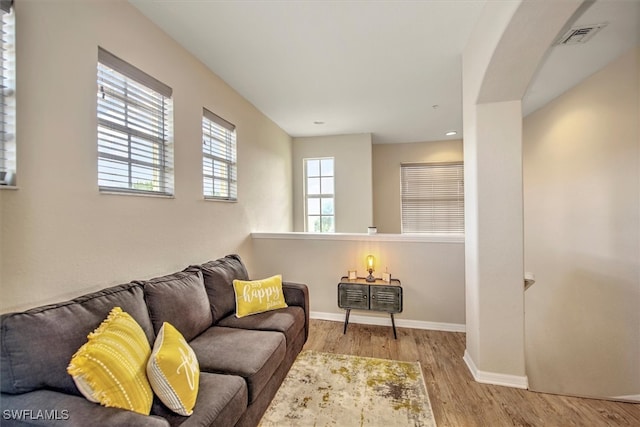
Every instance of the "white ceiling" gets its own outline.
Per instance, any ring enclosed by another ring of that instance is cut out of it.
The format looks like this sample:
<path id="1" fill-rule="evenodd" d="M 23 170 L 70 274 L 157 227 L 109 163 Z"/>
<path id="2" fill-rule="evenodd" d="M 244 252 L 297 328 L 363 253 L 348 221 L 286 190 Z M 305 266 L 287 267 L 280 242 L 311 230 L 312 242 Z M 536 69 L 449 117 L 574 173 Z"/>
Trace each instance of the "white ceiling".
<path id="1" fill-rule="evenodd" d="M 309 136 L 363 133 L 372 133 L 375 143 L 414 142 L 460 138 L 462 129 L 461 53 L 486 0 L 311 1 L 128 0 L 291 136 Z M 599 0 L 576 22 L 592 24 L 605 20 L 609 24 L 586 45 L 555 47 L 538 73 L 524 101 L 525 113 L 532 111 L 591 74 L 639 42 L 640 0 Z M 458 136 L 445 137 L 448 130 L 458 130 Z"/>

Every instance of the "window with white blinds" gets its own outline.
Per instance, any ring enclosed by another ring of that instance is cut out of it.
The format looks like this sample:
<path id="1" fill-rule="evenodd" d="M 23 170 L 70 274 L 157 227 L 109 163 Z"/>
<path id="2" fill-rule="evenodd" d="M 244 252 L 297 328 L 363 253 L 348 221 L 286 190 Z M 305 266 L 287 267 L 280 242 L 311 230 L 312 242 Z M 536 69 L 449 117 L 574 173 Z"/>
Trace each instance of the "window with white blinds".
<path id="1" fill-rule="evenodd" d="M 15 45 L 14 41 L 15 33 L 15 18 L 13 8 L 13 2 L 9 0 L 1 0 L 0 5 L 0 120 L 0 186 L 16 186 L 16 149 L 15 126 L 16 122 L 15 71 Z"/>
<path id="2" fill-rule="evenodd" d="M 203 194 L 206 199 L 214 199 L 230 201 L 237 201 L 237 166 L 236 131 L 234 125 L 206 109 L 203 109 L 202 127 L 203 149 Z"/>
<path id="3" fill-rule="evenodd" d="M 98 58 L 97 91 L 98 145 L 98 184 L 101 191 L 163 195 L 173 195 L 172 98 L 172 89 L 166 85 L 99 47 Z"/>
<path id="4" fill-rule="evenodd" d="M 464 173 L 462 161 L 453 163 L 413 164 L 401 164 L 401 189 L 402 233 L 464 234 Z"/>

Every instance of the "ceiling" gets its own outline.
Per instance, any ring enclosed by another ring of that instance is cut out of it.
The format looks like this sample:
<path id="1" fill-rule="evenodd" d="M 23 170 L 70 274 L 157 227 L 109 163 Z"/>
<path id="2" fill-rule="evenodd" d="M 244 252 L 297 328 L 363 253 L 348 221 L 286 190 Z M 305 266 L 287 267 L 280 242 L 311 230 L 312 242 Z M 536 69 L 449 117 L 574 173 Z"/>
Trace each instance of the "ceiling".
<path id="1" fill-rule="evenodd" d="M 371 133 L 374 143 L 418 142 L 461 138 L 462 130 L 461 54 L 486 0 L 380 1 L 310 1 L 128 0 L 137 8 L 291 136 L 312 136 L 363 133 Z M 602 67 L 621 54 L 640 42 L 640 0 L 598 0 L 579 17 L 575 24 L 609 23 L 586 44 L 556 47 L 550 50 L 545 62 L 538 72 L 523 103 L 524 114 L 535 110 Z M 451 129 L 459 133 L 454 136 L 444 136 Z"/>

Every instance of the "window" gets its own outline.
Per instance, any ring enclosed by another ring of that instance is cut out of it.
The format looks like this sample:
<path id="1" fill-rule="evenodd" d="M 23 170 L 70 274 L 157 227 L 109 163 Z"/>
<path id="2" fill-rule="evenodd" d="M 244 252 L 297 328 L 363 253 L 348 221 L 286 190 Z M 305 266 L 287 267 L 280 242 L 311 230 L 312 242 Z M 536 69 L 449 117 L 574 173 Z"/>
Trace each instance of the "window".
<path id="1" fill-rule="evenodd" d="M 4 0 L 0 2 L 0 118 L 0 186 L 16 186 L 16 150 L 15 127 L 16 120 L 15 87 L 15 46 L 14 42 L 15 30 L 14 26 L 15 20 L 12 2 Z"/>
<path id="2" fill-rule="evenodd" d="M 237 201 L 237 184 L 236 133 L 234 125 L 203 108 L 202 130 L 203 146 L 203 194 L 206 199 L 216 199 L 232 201 Z"/>
<path id="3" fill-rule="evenodd" d="M 165 195 L 173 195 L 172 97 L 171 88 L 99 47 L 97 106 L 98 130 L 98 183 L 100 191 L 110 191 L 127 193 Z"/>
<path id="4" fill-rule="evenodd" d="M 334 158 L 318 158 L 316 159 L 304 159 L 305 187 L 305 214 L 306 218 L 305 231 L 310 232 L 335 232 L 335 214 L 334 191 Z"/>
<path id="5" fill-rule="evenodd" d="M 402 233 L 431 233 L 460 234 L 464 233 L 464 192 L 463 163 L 458 162 L 454 163 L 414 164 L 401 164 L 401 185 Z"/>

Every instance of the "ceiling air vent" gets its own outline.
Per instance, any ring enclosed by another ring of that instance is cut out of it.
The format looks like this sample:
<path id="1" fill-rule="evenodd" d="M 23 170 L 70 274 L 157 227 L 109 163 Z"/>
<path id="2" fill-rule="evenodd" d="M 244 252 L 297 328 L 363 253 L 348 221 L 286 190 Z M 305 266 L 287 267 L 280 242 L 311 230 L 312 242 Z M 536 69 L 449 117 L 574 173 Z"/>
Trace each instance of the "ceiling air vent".
<path id="1" fill-rule="evenodd" d="M 569 45 L 586 43 L 590 39 L 600 30 L 608 24 L 603 23 L 601 24 L 589 25 L 585 25 L 572 28 L 563 35 L 554 45 Z"/>

